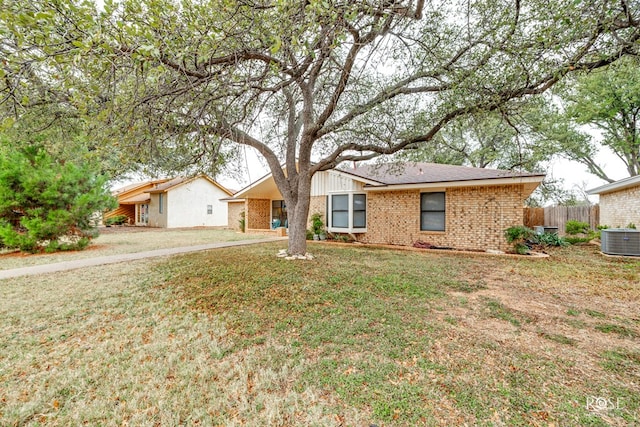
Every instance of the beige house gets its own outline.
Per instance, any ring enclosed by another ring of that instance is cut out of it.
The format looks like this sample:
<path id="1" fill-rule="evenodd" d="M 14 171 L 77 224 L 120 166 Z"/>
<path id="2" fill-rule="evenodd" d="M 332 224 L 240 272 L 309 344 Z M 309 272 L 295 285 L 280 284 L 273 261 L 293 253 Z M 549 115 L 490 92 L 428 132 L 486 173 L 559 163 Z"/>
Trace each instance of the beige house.
<path id="1" fill-rule="evenodd" d="M 189 178 L 181 177 L 151 181 L 130 185 L 114 191 L 118 201 L 118 208 L 104 215 L 104 219 L 117 215 L 126 215 L 130 225 L 170 228 L 207 226 L 208 227 L 227 227 L 228 211 L 228 204 L 220 199 L 228 198 L 232 193 L 205 174 Z"/>
<path id="2" fill-rule="evenodd" d="M 635 176 L 604 185 L 587 191 L 591 195 L 599 195 L 600 217 L 600 224 L 615 228 L 624 228 L 631 223 L 640 228 L 640 176 Z"/>
<path id="3" fill-rule="evenodd" d="M 435 246 L 477 250 L 495 249 L 504 251 L 508 246 L 503 236 L 504 230 L 510 226 L 522 225 L 524 201 L 544 179 L 544 175 L 458 166 L 413 162 L 409 163 L 359 166 L 353 169 L 334 170 L 317 173 L 312 179 L 310 214 L 321 213 L 325 219 L 327 232 L 339 234 L 349 234 L 358 241 L 366 243 L 402 245 L 409 246 L 420 240 Z M 285 203 L 270 173 L 229 198 L 229 226 L 237 229 L 241 213 L 244 212 L 246 231 L 265 233 L 287 225 L 287 212 Z"/>

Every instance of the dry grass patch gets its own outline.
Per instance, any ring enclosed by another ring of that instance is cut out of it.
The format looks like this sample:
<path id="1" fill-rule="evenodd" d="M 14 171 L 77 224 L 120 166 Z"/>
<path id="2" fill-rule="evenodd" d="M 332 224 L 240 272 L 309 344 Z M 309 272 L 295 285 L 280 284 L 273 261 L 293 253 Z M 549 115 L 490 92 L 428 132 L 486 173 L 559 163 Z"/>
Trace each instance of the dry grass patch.
<path id="1" fill-rule="evenodd" d="M 0 252 L 0 270 L 52 263 L 103 256 L 140 252 L 158 249 L 199 245 L 218 242 L 234 241 L 260 238 L 265 236 L 238 233 L 234 231 L 210 228 L 166 229 L 143 227 L 115 227 L 113 228 L 101 228 L 101 233 L 84 251 L 76 251 L 60 252 L 49 254 L 44 253 L 32 254 L 15 252 L 5 253 Z"/>
<path id="2" fill-rule="evenodd" d="M 638 344 L 638 260 L 605 259 L 588 248 L 565 248 L 548 260 L 520 260 L 309 244 L 315 260 L 291 263 L 274 257 L 282 243 L 190 254 L 159 261 L 93 268 L 78 278 L 73 272 L 0 283 L 0 425 L 75 425 L 84 423 L 106 425 L 352 425 L 356 426 L 457 425 L 632 425 L 640 423 L 640 360 Z M 619 407 L 599 409 L 587 404 L 595 396 L 621 403 Z M 599 264 L 599 268 L 588 266 L 589 274 L 573 274 L 577 262 Z M 598 289 L 607 280 L 612 290 Z"/>

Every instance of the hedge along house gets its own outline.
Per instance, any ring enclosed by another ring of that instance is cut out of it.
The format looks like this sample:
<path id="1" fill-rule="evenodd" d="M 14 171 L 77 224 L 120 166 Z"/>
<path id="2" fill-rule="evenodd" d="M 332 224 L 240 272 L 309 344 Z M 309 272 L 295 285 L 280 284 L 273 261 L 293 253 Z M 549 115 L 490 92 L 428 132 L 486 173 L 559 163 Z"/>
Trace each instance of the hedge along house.
<path id="1" fill-rule="evenodd" d="M 117 194 L 119 207 L 115 210 L 106 214 L 105 218 L 116 215 L 121 211 L 130 218 L 129 223 L 141 226 L 168 228 L 208 226 L 226 227 L 228 215 L 227 210 L 227 204 L 220 199 L 229 198 L 232 193 L 206 175 L 199 175 L 191 178 L 180 177 L 167 180 L 150 181 L 125 187 Z"/>
<path id="2" fill-rule="evenodd" d="M 599 195 L 600 224 L 615 228 L 624 228 L 631 224 L 633 224 L 640 229 L 640 176 L 633 176 L 586 191 L 590 195 Z"/>
<path id="3" fill-rule="evenodd" d="M 430 243 L 434 246 L 476 250 L 509 249 L 502 233 L 509 227 L 523 224 L 524 201 L 544 179 L 545 175 L 437 164 L 411 163 L 380 165 L 365 165 L 353 169 L 333 170 L 318 173 L 312 178 L 310 215 L 317 212 L 323 214 L 328 232 L 349 234 L 359 242 L 410 246 L 419 241 Z M 244 211 L 247 232 L 266 231 L 279 224 L 286 224 L 286 207 L 271 175 L 267 175 L 239 192 L 229 202 L 235 206 L 229 209 L 230 215 L 239 215 L 240 205 Z M 230 216 L 229 225 L 239 220 Z"/>

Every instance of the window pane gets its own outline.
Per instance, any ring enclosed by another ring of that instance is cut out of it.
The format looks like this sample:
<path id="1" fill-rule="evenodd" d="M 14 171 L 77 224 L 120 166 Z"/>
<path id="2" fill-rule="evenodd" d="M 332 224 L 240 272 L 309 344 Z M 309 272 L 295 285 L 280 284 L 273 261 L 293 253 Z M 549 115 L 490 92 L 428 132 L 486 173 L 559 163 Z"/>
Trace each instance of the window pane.
<path id="1" fill-rule="evenodd" d="M 354 195 L 353 196 L 353 208 L 355 211 L 360 210 L 365 210 L 366 208 L 366 195 L 362 194 L 356 194 Z"/>
<path id="2" fill-rule="evenodd" d="M 354 211 L 353 216 L 353 227 L 356 228 L 366 228 L 366 212 L 364 211 Z"/>
<path id="3" fill-rule="evenodd" d="M 342 228 L 348 228 L 348 212 L 346 211 L 341 211 L 337 212 L 335 210 L 332 214 L 332 222 L 331 226 L 333 227 Z"/>
<path id="4" fill-rule="evenodd" d="M 421 230 L 434 231 L 445 231 L 445 212 L 421 212 Z"/>
<path id="5" fill-rule="evenodd" d="M 437 193 L 423 193 L 421 196 L 421 211 L 445 211 L 445 193 L 441 192 Z"/>
<path id="6" fill-rule="evenodd" d="M 335 211 L 348 211 L 349 207 L 348 206 L 348 195 L 344 194 L 346 195 L 333 195 L 332 198 L 332 209 Z"/>

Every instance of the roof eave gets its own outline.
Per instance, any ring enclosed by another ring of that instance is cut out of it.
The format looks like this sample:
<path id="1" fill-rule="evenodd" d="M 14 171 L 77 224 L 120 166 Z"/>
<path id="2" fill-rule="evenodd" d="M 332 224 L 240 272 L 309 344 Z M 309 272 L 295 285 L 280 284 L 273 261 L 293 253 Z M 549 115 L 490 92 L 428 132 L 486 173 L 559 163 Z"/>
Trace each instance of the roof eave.
<path id="1" fill-rule="evenodd" d="M 421 189 L 432 189 L 462 187 L 485 186 L 512 185 L 515 184 L 534 184 L 539 185 L 545 177 L 545 175 L 535 175 L 533 176 L 512 177 L 504 178 L 488 178 L 472 180 L 448 181 L 442 181 L 421 183 L 399 184 L 365 185 L 364 188 L 365 191 L 381 191 Z"/>
<path id="2" fill-rule="evenodd" d="M 593 195 L 604 194 L 622 190 L 627 188 L 634 187 L 640 184 L 640 175 L 632 177 L 626 178 L 615 182 L 606 184 L 586 191 L 587 195 Z"/>

